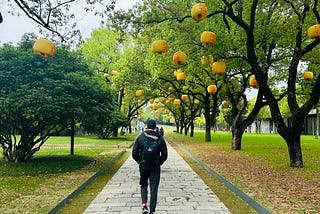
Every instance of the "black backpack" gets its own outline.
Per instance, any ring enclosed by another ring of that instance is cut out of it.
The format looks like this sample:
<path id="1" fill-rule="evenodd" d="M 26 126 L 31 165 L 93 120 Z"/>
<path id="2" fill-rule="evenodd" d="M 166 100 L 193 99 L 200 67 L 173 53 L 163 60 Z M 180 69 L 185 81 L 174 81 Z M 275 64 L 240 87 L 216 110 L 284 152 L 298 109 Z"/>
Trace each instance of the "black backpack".
<path id="1" fill-rule="evenodd" d="M 153 166 L 158 166 L 159 164 L 160 155 L 159 144 L 159 138 L 156 140 L 149 138 L 143 133 L 144 142 L 141 154 L 141 159 L 140 164 L 144 164 L 152 167 Z"/>

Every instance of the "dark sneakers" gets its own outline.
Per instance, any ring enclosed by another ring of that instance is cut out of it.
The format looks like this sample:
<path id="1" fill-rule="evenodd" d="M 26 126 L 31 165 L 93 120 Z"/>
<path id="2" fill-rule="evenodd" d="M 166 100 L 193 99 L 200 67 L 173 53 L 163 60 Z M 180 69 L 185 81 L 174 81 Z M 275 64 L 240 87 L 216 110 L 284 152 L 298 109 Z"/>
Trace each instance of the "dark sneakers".
<path id="1" fill-rule="evenodd" d="M 148 205 L 144 205 L 142 209 L 142 214 L 149 214 L 149 210 L 147 206 Z"/>

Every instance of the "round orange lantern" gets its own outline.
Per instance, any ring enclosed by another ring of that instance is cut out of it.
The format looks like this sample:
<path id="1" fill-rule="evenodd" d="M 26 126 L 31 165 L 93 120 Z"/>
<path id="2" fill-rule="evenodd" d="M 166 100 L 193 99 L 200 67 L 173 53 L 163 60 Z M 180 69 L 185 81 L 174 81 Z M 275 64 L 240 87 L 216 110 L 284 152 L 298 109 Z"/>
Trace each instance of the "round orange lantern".
<path id="1" fill-rule="evenodd" d="M 227 101 L 223 101 L 222 104 L 223 106 L 227 107 L 229 104 L 229 102 Z"/>
<path id="2" fill-rule="evenodd" d="M 197 99 L 195 99 L 194 102 L 195 105 L 197 105 L 201 102 Z"/>
<path id="3" fill-rule="evenodd" d="M 116 70 L 112 70 L 111 73 L 112 76 L 114 76 L 118 73 L 117 72 Z"/>
<path id="4" fill-rule="evenodd" d="M 142 91 L 144 90 L 137 90 L 135 93 L 136 96 L 138 97 L 142 96 L 144 92 Z"/>
<path id="5" fill-rule="evenodd" d="M 188 99 L 188 95 L 185 95 L 185 94 L 181 96 L 181 100 L 184 101 L 186 101 Z"/>
<path id="6" fill-rule="evenodd" d="M 187 55 L 183 52 L 181 51 L 177 51 L 179 52 L 175 52 L 173 56 L 173 60 L 175 64 L 180 65 L 185 64 L 187 59 Z"/>
<path id="7" fill-rule="evenodd" d="M 46 39 L 42 38 L 38 39 L 37 39 L 34 44 L 33 47 L 34 52 L 40 55 L 45 57 L 52 56 L 54 55 L 56 48 L 54 43 Z"/>
<path id="8" fill-rule="evenodd" d="M 205 3 L 198 3 L 194 5 L 193 6 L 191 10 L 191 15 L 194 20 L 200 21 L 206 18 L 208 14 L 208 11 Z"/>
<path id="9" fill-rule="evenodd" d="M 204 31 L 201 35 L 201 36 L 200 40 L 203 45 L 210 45 L 215 43 L 216 41 L 216 34 L 210 31 Z"/>
<path id="10" fill-rule="evenodd" d="M 158 110 L 158 106 L 159 107 L 156 103 L 156 105 L 153 105 L 152 108 L 154 111 Z"/>
<path id="11" fill-rule="evenodd" d="M 258 87 L 258 83 L 254 75 L 252 75 L 249 79 L 249 85 L 253 87 Z"/>
<path id="12" fill-rule="evenodd" d="M 161 54 L 168 51 L 168 42 L 165 40 L 157 40 L 153 42 L 152 47 L 152 51 L 155 53 Z"/>
<path id="13" fill-rule="evenodd" d="M 181 102 L 180 99 L 174 99 L 174 105 L 179 106 Z"/>
<path id="14" fill-rule="evenodd" d="M 314 76 L 313 73 L 314 72 L 308 71 L 307 71 L 303 73 L 303 76 L 304 80 L 312 80 Z"/>
<path id="15" fill-rule="evenodd" d="M 165 109 L 165 113 L 169 114 L 168 113 L 171 111 L 169 109 Z"/>
<path id="16" fill-rule="evenodd" d="M 150 99 L 149 101 L 151 105 L 152 104 L 154 103 L 154 99 Z"/>
<path id="17" fill-rule="evenodd" d="M 208 93 L 212 93 L 213 94 L 217 92 L 217 86 L 215 85 L 209 85 L 207 88 Z"/>
<path id="18" fill-rule="evenodd" d="M 212 70 L 214 74 L 218 74 L 220 76 L 226 72 L 226 63 L 222 61 L 216 61 L 218 62 L 214 62 L 212 65 Z"/>
<path id="19" fill-rule="evenodd" d="M 177 79 L 178 81 L 182 81 L 186 79 L 186 74 L 183 72 L 177 74 Z"/>
<path id="20" fill-rule="evenodd" d="M 317 25 L 314 25 L 308 28 L 308 32 L 307 33 L 309 38 L 313 39 L 320 40 L 320 24 L 315 24 Z"/>

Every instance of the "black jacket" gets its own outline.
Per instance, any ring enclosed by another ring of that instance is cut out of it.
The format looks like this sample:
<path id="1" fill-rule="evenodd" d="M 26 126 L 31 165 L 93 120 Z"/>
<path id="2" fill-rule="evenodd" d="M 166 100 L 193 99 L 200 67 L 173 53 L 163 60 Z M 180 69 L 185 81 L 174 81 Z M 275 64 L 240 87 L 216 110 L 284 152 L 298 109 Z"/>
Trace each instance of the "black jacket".
<path id="1" fill-rule="evenodd" d="M 151 138 L 156 140 L 159 139 L 159 147 L 160 155 L 159 164 L 161 165 L 166 161 L 168 156 L 166 143 L 164 139 L 159 133 L 158 131 L 147 129 L 144 133 L 147 138 Z M 136 138 L 132 151 L 132 156 L 135 161 L 139 164 L 140 164 L 142 150 L 144 145 L 144 138 L 143 133 Z"/>

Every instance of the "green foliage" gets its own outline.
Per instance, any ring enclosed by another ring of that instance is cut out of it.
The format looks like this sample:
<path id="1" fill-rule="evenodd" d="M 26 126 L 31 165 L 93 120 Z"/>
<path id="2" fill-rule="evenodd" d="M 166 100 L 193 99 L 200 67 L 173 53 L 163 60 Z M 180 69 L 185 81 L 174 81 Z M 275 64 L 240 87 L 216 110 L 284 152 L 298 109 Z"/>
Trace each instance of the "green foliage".
<path id="1" fill-rule="evenodd" d="M 0 50 L 0 93 L 1 91 L 0 106 L 1 111 L 0 120 L 1 129 L 0 132 L 0 143 L 2 147 L 4 156 L 6 160 L 18 162 L 30 160 L 43 144 L 51 135 L 56 134 L 70 126 L 72 120 L 81 121 L 85 113 L 100 105 L 100 100 L 95 99 L 96 94 L 100 94 L 102 89 L 106 100 L 104 108 L 108 113 L 114 106 L 108 102 L 111 95 L 108 90 L 99 88 L 102 82 L 98 82 L 94 75 L 82 61 L 81 57 L 75 52 L 71 52 L 64 48 L 59 48 L 54 56 L 49 58 L 44 58 L 33 53 L 32 48 L 32 43 L 26 39 L 21 42 L 21 46 L 15 47 L 8 45 L 4 45 Z M 22 135 L 19 139 L 15 135 Z"/>

